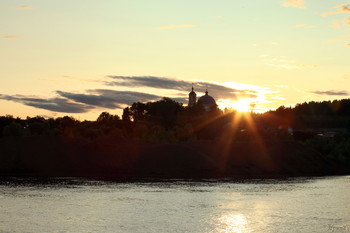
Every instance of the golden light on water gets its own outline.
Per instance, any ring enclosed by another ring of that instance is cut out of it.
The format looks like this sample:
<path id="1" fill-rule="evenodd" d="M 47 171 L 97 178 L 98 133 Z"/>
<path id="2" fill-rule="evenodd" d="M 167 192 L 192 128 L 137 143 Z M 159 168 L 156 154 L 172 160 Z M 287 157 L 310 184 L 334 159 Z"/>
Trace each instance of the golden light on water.
<path id="1" fill-rule="evenodd" d="M 246 217 L 242 214 L 235 214 L 229 213 L 231 214 L 224 215 L 219 219 L 220 225 L 220 229 L 216 229 L 219 230 L 216 232 L 229 233 L 242 233 L 247 231 L 248 222 L 247 221 Z"/>

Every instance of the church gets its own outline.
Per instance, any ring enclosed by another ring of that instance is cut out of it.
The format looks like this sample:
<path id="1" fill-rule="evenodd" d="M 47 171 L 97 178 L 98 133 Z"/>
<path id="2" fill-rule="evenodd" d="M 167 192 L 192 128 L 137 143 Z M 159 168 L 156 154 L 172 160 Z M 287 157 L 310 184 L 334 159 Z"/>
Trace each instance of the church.
<path id="1" fill-rule="evenodd" d="M 189 107 L 193 107 L 196 105 L 201 105 L 207 111 L 209 111 L 217 106 L 214 98 L 208 94 L 208 90 L 205 91 L 205 95 L 201 96 L 197 102 L 197 96 L 195 91 L 194 93 L 194 89 L 192 85 L 192 90 L 189 94 L 189 100 L 188 105 Z"/>

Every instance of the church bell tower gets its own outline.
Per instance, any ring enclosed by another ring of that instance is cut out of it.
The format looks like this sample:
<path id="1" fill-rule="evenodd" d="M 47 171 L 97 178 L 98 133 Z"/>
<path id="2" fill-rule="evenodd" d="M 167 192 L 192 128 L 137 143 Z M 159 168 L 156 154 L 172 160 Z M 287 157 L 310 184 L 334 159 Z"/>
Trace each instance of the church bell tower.
<path id="1" fill-rule="evenodd" d="M 188 106 L 190 107 L 194 107 L 196 103 L 196 93 L 194 91 L 193 84 L 192 86 L 192 90 L 189 94 L 189 99 Z"/>

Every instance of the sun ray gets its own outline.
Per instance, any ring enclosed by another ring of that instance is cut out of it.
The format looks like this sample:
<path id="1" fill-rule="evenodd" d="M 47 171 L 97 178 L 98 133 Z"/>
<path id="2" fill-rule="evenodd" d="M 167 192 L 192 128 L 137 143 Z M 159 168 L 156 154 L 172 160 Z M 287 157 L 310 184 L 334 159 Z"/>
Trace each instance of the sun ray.
<path id="1" fill-rule="evenodd" d="M 230 149 L 236 137 L 239 130 L 239 126 L 241 122 L 242 118 L 242 113 L 240 112 L 235 112 L 232 116 L 232 124 L 228 125 L 225 130 L 221 135 L 219 139 L 218 146 L 217 150 L 219 159 L 219 168 L 221 173 L 225 172 L 227 166 L 227 162 L 230 156 Z"/>
<path id="2" fill-rule="evenodd" d="M 273 167 L 273 163 L 268 151 L 265 141 L 261 136 L 258 129 L 257 128 L 253 118 L 252 119 L 252 114 L 245 114 L 245 116 L 247 124 L 247 130 L 251 133 L 254 145 L 256 145 L 259 152 L 260 152 L 260 156 L 259 158 L 255 158 L 256 160 L 263 169 L 271 170 Z"/>

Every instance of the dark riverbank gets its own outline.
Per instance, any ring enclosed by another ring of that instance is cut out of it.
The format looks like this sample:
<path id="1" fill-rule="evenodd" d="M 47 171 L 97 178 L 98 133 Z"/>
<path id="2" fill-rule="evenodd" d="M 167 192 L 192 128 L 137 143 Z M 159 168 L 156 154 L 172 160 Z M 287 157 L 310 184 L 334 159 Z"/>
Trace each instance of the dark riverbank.
<path id="1" fill-rule="evenodd" d="M 117 180 L 145 179 L 149 178 L 160 179 L 198 179 L 221 178 L 256 178 L 277 177 L 337 175 L 350 174 L 350 166 L 323 155 L 310 147 L 296 141 L 258 141 L 236 142 L 231 144 L 213 140 L 209 141 L 188 142 L 182 143 L 153 143 L 107 140 L 90 141 L 86 140 L 68 140 L 62 137 L 38 137 L 23 138 L 4 138 L 0 140 L 0 172 L 2 176 L 39 176 L 43 177 L 60 176 L 105 177 Z"/>

